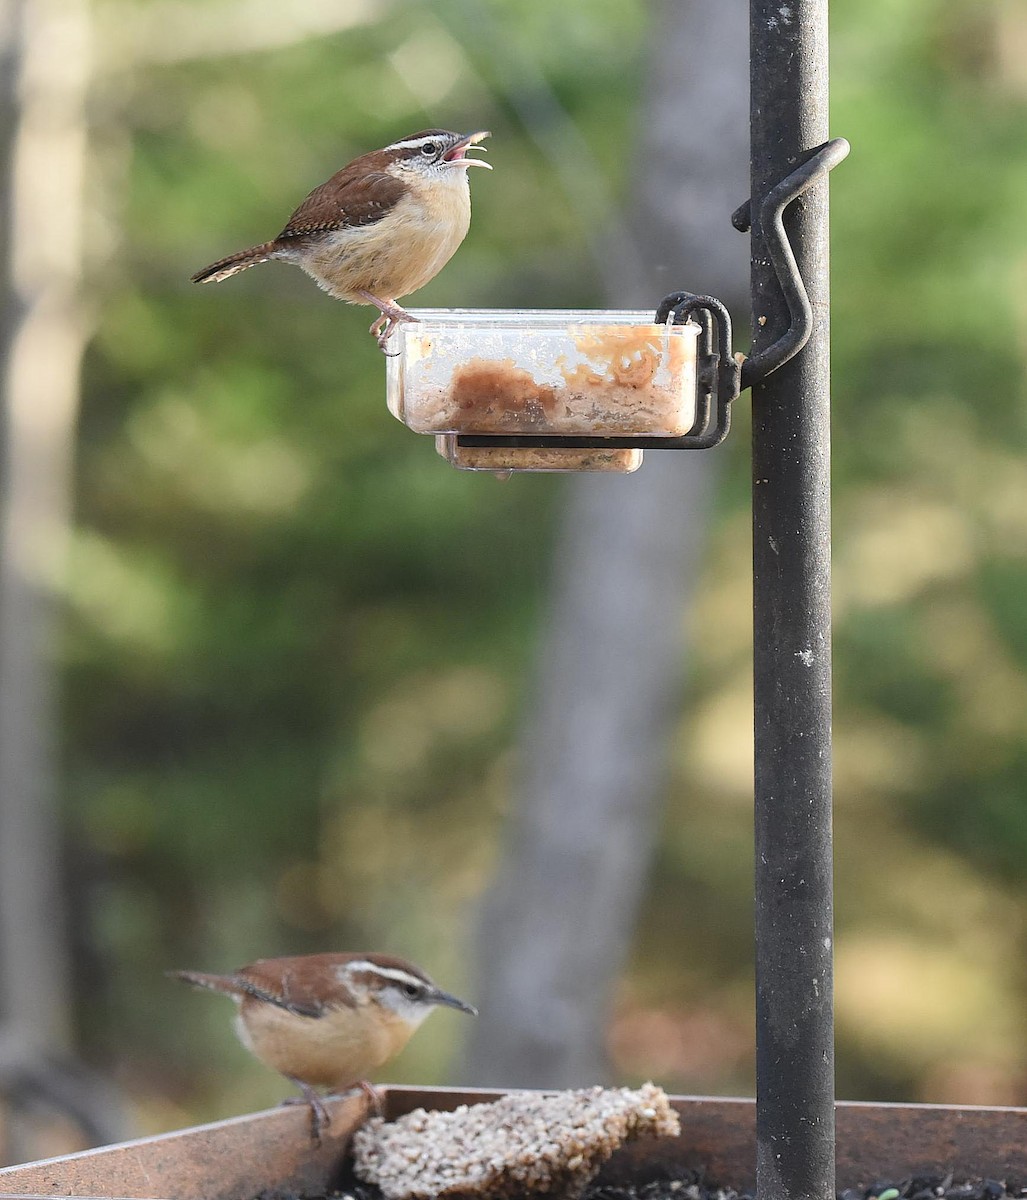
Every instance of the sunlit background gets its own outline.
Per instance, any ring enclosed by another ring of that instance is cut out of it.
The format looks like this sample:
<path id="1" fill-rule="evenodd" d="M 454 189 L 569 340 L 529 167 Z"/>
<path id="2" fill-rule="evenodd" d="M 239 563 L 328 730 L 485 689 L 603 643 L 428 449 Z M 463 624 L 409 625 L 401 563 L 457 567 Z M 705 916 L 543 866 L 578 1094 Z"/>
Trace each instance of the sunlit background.
<path id="1" fill-rule="evenodd" d="M 67 930 L 38 912 L 20 940 L 9 912 L 0 974 L 42 955 L 39 1029 L 112 1086 L 128 1133 L 158 1131 L 276 1103 L 289 1089 L 233 1041 L 228 1004 L 166 980 L 165 968 L 229 969 L 257 956 L 344 948 L 398 951 L 473 999 L 475 918 L 499 860 L 554 565 L 554 537 L 574 482 L 528 475 L 505 482 L 454 471 L 385 411 L 383 359 L 365 330 L 372 314 L 333 303 L 297 271 L 273 262 L 215 288 L 192 288 L 187 277 L 210 260 L 273 235 L 306 192 L 355 155 L 427 126 L 491 130 L 492 173 L 472 172 L 473 227 L 461 251 L 415 303 L 491 307 L 598 307 L 610 300 L 603 244 L 640 184 L 640 115 L 665 6 L 625 0 L 264 3 L 260 0 L 5 0 L 4 246 L 7 271 L 4 557 L 0 635 L 6 831 L 0 867 L 38 879 L 54 867 Z M 1027 206 L 1027 11 L 1019 0 L 834 0 L 832 133 L 850 139 L 853 155 L 832 177 L 838 1088 L 844 1098 L 1027 1104 Z M 693 1093 L 752 1093 L 751 617 L 746 397 L 703 510 L 702 570 L 681 586 L 680 625 L 688 651 L 661 796 L 661 830 L 627 964 L 616 988 L 605 1048 L 613 1077 Z M 8 1154 L 57 1152 L 84 1140 L 45 1104 L 12 1085 L 0 1107 Z M 395 1081 L 444 1083 L 458 1077 L 462 1018 L 438 1015 L 388 1072 Z M 694 278 L 670 278 L 653 290 L 726 288 L 699 258 Z M 725 68 L 745 88 L 744 45 Z M 701 42 L 705 4 L 685 6 Z"/>

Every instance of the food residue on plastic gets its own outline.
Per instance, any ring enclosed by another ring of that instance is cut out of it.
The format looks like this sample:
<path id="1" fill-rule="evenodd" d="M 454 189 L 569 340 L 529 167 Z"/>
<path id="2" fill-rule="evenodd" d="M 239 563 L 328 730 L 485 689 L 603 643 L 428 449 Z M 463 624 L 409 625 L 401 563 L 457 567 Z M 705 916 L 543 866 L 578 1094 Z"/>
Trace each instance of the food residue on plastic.
<path id="1" fill-rule="evenodd" d="M 568 326 L 559 339 L 564 348 L 534 370 L 522 363 L 526 355 L 499 357 L 476 356 L 455 365 L 448 379 L 433 381 L 431 335 L 413 329 L 407 334 L 412 374 L 404 389 L 402 420 L 421 432 L 495 433 L 677 436 L 689 431 L 694 418 L 694 339 L 677 335 L 663 325 Z"/>

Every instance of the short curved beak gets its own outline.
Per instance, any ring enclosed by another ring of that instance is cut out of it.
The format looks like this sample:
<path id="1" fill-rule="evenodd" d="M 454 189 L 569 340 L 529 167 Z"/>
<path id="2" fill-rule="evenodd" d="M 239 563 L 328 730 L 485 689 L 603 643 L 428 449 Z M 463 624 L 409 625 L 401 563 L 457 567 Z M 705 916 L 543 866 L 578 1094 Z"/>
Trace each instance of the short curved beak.
<path id="1" fill-rule="evenodd" d="M 452 165 L 462 167 L 478 166 L 491 169 L 491 165 L 479 159 L 466 157 L 466 152 L 475 145 L 491 135 L 488 131 L 478 131 L 463 138 L 452 147 L 443 157 L 446 162 Z M 486 147 L 477 147 L 484 151 Z"/>
<path id="2" fill-rule="evenodd" d="M 432 989 L 425 998 L 436 1005 L 451 1007 L 473 1016 L 478 1016 L 478 1010 L 473 1006 L 446 992 L 439 989 Z"/>

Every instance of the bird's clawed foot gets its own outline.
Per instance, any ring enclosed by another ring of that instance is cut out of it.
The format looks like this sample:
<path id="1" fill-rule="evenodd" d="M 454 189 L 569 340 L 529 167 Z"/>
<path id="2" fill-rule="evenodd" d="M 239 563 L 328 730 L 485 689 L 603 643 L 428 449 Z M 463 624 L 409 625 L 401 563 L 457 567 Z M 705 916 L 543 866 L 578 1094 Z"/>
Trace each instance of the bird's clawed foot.
<path id="1" fill-rule="evenodd" d="M 356 1087 L 368 1097 L 376 1116 L 380 1117 L 384 1117 L 384 1108 L 381 1094 L 368 1080 L 359 1080 Z"/>
<path id="2" fill-rule="evenodd" d="M 281 1103 L 286 1106 L 305 1104 L 309 1107 L 311 1118 L 311 1140 L 317 1146 L 321 1145 L 322 1133 L 330 1127 L 331 1119 L 323 1097 L 311 1086 L 297 1079 L 289 1078 L 300 1090 L 303 1095 L 286 1097 Z M 350 1094 L 360 1091 L 367 1096 L 374 1114 L 379 1117 L 384 1117 L 384 1107 L 382 1097 L 378 1090 L 367 1080 L 359 1080 Z M 334 1094 L 326 1099 L 339 1098 Z"/>
<path id="3" fill-rule="evenodd" d="M 290 1097 L 281 1102 L 285 1105 L 307 1104 L 310 1110 L 311 1118 L 311 1140 L 315 1145 L 320 1146 L 322 1132 L 330 1126 L 331 1117 L 321 1097 L 315 1089 L 301 1080 L 292 1080 L 301 1091 L 302 1096 Z"/>
<path id="4" fill-rule="evenodd" d="M 417 319 L 403 309 L 393 300 L 381 300 L 365 290 L 356 293 L 369 303 L 379 309 L 380 315 L 370 326 L 369 331 L 376 339 L 378 347 L 390 358 L 396 355 L 389 355 L 385 350 L 388 339 L 396 326 L 403 321 L 416 321 Z"/>

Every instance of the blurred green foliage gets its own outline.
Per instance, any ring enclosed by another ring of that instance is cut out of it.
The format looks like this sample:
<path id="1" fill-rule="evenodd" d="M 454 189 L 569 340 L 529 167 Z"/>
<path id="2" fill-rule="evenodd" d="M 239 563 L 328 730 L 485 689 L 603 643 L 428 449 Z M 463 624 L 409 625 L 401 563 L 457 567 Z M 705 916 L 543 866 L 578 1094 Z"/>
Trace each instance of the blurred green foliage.
<path id="1" fill-rule="evenodd" d="M 641 2 L 503 0 L 480 28 L 461 3 L 392 4 L 381 20 L 265 53 L 229 54 L 168 66 L 127 65 L 97 81 L 94 137 L 100 254 L 91 281 L 98 323 L 86 366 L 74 542 L 64 646 L 66 771 L 86 1043 L 119 1073 L 151 1128 L 278 1098 L 284 1088 L 232 1044 L 220 1002 L 173 990 L 164 967 L 226 968 L 259 955 L 346 946 L 409 952 L 459 992 L 474 903 L 488 878 L 546 584 L 553 522 L 564 484 L 535 476 L 496 481 L 452 471 L 384 411 L 382 359 L 364 329 L 372 314 L 333 303 L 297 272 L 271 263 L 217 288 L 192 288 L 188 274 L 213 258 L 274 234 L 305 192 L 356 153 L 429 125 L 493 129 L 493 175 L 473 175 L 474 221 L 464 248 L 415 303 L 527 307 L 601 303 L 576 214 L 515 114 L 510 82 L 522 60 L 540 68 L 620 193 L 625 195 L 649 26 Z M 1024 376 L 1027 269 L 1027 17 L 1004 0 L 835 0 L 833 129 L 854 145 L 833 183 L 836 502 L 839 1074 L 842 1095 L 1027 1102 L 1024 880 L 1027 875 L 1027 437 Z M 690 622 L 719 633 L 696 657 L 667 800 L 666 834 L 611 1040 L 619 1070 L 695 1091 L 751 1088 L 751 852 L 749 560 L 744 403 L 727 462 L 706 571 Z M 415 1041 L 395 1072 L 408 1080 L 442 1079 L 457 1023 L 440 1017 L 437 1037 Z"/>

